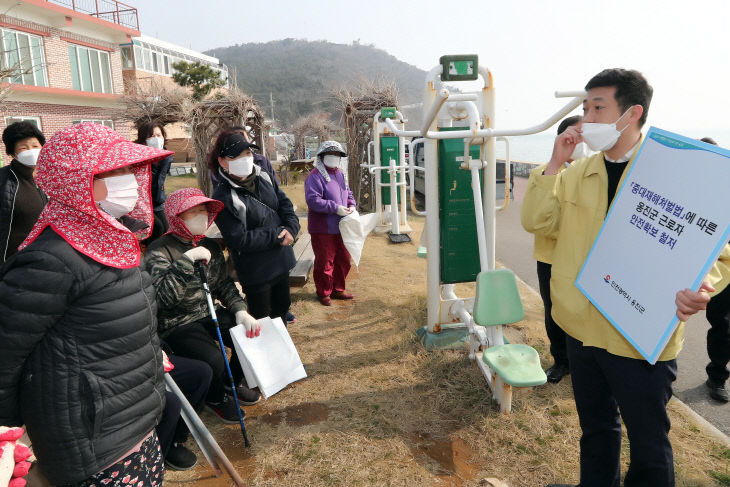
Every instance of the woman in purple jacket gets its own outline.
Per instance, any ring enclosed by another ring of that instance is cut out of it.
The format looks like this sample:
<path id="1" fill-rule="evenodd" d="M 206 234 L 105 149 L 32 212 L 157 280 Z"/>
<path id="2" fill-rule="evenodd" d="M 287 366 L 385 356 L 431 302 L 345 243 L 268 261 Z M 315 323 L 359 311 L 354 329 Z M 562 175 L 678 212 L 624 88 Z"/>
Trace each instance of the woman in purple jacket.
<path id="1" fill-rule="evenodd" d="M 353 295 L 346 292 L 345 280 L 350 268 L 350 255 L 344 245 L 339 229 L 339 220 L 353 211 L 356 205 L 353 195 L 345 181 L 344 173 L 339 169 L 340 158 L 347 155 L 340 144 L 334 141 L 325 141 L 320 145 L 316 158 L 315 167 L 310 173 L 305 182 L 305 194 L 308 207 L 308 228 L 315 257 L 313 274 L 317 295 L 321 305 L 331 306 L 331 299 L 353 299 Z"/>

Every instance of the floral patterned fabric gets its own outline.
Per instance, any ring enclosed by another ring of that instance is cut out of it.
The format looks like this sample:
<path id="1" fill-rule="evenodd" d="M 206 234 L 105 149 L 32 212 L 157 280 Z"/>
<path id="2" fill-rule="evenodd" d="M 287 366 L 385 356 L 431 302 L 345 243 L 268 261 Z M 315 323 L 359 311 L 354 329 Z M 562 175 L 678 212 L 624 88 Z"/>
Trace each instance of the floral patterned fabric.
<path id="1" fill-rule="evenodd" d="M 183 188 L 168 195 L 165 204 L 165 215 L 169 224 L 169 229 L 165 234 L 173 233 L 186 240 L 192 240 L 194 247 L 205 236 L 201 235 L 195 236 L 191 234 L 181 218 L 178 215 L 200 204 L 206 204 L 208 212 L 208 227 L 212 224 L 219 212 L 223 209 L 224 205 L 219 201 L 205 197 L 201 190 L 197 188 Z"/>
<path id="2" fill-rule="evenodd" d="M 131 268 L 140 264 L 140 250 L 138 239 L 143 239 L 151 232 L 153 220 L 150 178 L 150 164 L 173 154 L 169 151 L 161 150 L 130 142 L 114 131 L 102 125 L 93 123 L 83 123 L 71 126 L 56 133 L 42 149 L 37 163 L 36 184 L 49 196 L 49 201 L 31 232 L 18 249 L 23 249 L 37 238 L 44 229 L 49 226 L 79 252 L 102 264 L 118 268 Z M 93 175 L 130 165 L 138 184 L 138 202 L 129 217 L 145 222 L 149 226 L 135 234 L 110 215 L 98 208 L 93 197 Z"/>
<path id="3" fill-rule="evenodd" d="M 136 487 L 147 487 L 162 486 L 164 474 L 164 463 L 157 435 L 153 434 L 141 444 L 140 450 L 129 455 L 113 465 L 84 481 L 74 485 L 74 487 L 121 487 L 125 486 Z"/>

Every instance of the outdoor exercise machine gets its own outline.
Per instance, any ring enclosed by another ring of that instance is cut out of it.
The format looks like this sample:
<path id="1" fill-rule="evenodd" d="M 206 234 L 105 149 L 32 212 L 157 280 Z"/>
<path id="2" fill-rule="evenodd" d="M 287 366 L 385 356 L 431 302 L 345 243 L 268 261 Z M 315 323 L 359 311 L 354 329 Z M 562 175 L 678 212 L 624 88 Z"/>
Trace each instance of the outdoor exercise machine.
<path id="1" fill-rule="evenodd" d="M 410 156 L 408 166 L 410 201 L 410 209 L 413 214 L 421 216 L 426 216 L 426 211 L 420 211 L 416 204 L 416 191 L 417 193 L 416 181 L 418 177 L 416 173 L 421 173 L 422 177 L 425 172 L 425 166 L 418 166 L 418 157 L 419 153 L 418 148 L 419 144 L 423 144 L 425 139 L 419 137 L 411 140 L 408 144 Z M 505 137 L 496 137 L 496 141 L 501 141 L 505 143 L 504 180 L 504 204 L 495 207 L 497 211 L 504 210 L 508 205 L 512 198 L 511 189 L 511 167 L 509 139 Z M 425 245 L 422 245 L 423 249 L 418 249 L 424 253 L 418 255 L 426 258 Z M 424 232 L 422 239 L 426 237 Z"/>
<path id="2" fill-rule="evenodd" d="M 411 210 L 415 215 L 426 216 L 428 212 L 419 210 L 416 204 L 416 181 L 418 177 L 416 173 L 425 173 L 425 165 L 418 166 L 418 145 L 424 142 L 425 138 L 414 138 L 409 143 L 409 174 L 410 206 Z M 504 203 L 495 207 L 496 211 L 500 211 L 506 209 L 512 199 L 511 188 L 511 165 L 509 139 L 505 137 L 496 137 L 497 141 L 505 142 L 504 178 L 503 182 L 504 188 Z M 417 253 L 420 258 L 427 258 L 426 241 L 426 224 L 424 226 L 420 239 Z"/>
<path id="3" fill-rule="evenodd" d="M 514 275 L 509 269 L 495 269 L 496 210 L 496 139 L 509 143 L 507 137 L 534 134 L 549 128 L 581 104 L 585 96 L 585 91 L 556 92 L 554 96 L 572 98 L 566 105 L 542 123 L 522 129 L 495 129 L 495 98 L 492 72 L 479 64 L 477 55 L 441 56 L 440 64 L 427 73 L 423 101 L 424 117 L 419 130 L 403 130 L 402 118 L 383 117 L 389 131 L 399 137 L 423 138 L 426 206 L 425 249 L 419 249 L 427 257 L 427 324 L 422 331 L 422 340 L 426 348 L 459 348 L 468 343 L 469 357 L 477 362 L 502 412 L 511 411 L 512 387 L 531 387 L 545 383 L 546 377 L 540 365 L 538 353 L 527 345 L 505 343 L 502 327 L 519 321 L 525 316 Z M 480 74 L 484 85 L 480 91 L 451 94 L 444 82 L 477 81 Z M 476 282 L 475 295 L 471 297 L 458 297 L 455 292 L 455 283 Z M 509 157 L 505 164 L 507 192 L 509 187 Z"/>
<path id="4" fill-rule="evenodd" d="M 366 169 L 374 176 L 377 222 L 375 229 L 376 233 L 387 233 L 392 243 L 410 242 L 410 236 L 406 233 L 412 231 L 407 222 L 406 189 L 406 171 L 408 167 L 405 156 L 405 139 L 395 134 L 381 119 L 390 119 L 392 125 L 404 130 L 406 121 L 401 113 L 394 107 L 384 107 L 374 115 L 372 131 L 373 139 L 367 145 L 367 163 L 360 166 Z"/>

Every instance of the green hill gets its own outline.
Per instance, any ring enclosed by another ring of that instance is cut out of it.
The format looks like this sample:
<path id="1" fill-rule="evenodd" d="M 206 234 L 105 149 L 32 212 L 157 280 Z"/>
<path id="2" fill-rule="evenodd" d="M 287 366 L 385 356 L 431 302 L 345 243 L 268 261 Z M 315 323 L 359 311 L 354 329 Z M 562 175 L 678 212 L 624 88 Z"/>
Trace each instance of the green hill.
<path id="1" fill-rule="evenodd" d="M 271 117 L 270 92 L 273 96 L 275 116 L 279 126 L 288 127 L 301 116 L 320 110 L 331 113 L 333 121 L 338 122 L 341 114 L 335 109 L 336 103 L 332 96 L 333 91 L 343 87 L 354 88 L 360 81 L 381 79 L 395 82 L 399 91 L 399 104 L 404 105 L 421 101 L 425 71 L 401 61 L 384 51 L 369 45 L 354 43 L 349 45 L 318 41 L 285 39 L 263 43 L 250 43 L 210 50 L 205 53 L 217 57 L 228 66 L 231 73 L 235 71 L 239 87 L 258 101 L 267 117 Z"/>

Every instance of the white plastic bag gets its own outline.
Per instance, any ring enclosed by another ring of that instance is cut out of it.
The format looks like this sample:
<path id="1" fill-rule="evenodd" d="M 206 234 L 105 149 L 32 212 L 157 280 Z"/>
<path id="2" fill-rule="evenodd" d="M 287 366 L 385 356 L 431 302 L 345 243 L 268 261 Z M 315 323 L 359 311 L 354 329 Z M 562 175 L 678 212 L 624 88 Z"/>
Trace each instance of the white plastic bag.
<path id="1" fill-rule="evenodd" d="M 281 318 L 271 319 L 267 317 L 259 319 L 262 327 L 260 336 L 248 339 L 245 335 L 245 328 L 241 325 L 231 328 L 230 332 L 249 388 L 258 387 L 264 398 L 267 399 L 284 388 L 289 384 L 307 377 L 307 375 L 295 346 Z"/>
<path id="2" fill-rule="evenodd" d="M 357 211 L 353 211 L 352 213 L 342 218 L 339 223 L 339 228 L 344 244 L 351 256 L 356 266 L 358 268 L 365 240 L 370 232 L 375 228 L 377 221 L 377 215 L 374 213 L 364 215 L 360 215 Z"/>

